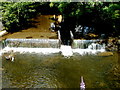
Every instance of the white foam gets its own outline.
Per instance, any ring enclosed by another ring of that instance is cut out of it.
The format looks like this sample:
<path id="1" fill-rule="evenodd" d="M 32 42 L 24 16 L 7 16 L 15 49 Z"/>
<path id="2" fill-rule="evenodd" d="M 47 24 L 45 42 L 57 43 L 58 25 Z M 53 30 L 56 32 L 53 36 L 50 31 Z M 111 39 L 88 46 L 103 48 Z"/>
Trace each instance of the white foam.
<path id="1" fill-rule="evenodd" d="M 41 53 L 45 54 L 56 53 L 60 52 L 60 49 L 54 48 L 25 48 L 21 47 L 17 48 L 11 48 L 13 47 L 9 48 L 11 47 L 7 47 L 3 49 L 2 52 L 2 53 L 7 52 L 13 50 L 14 52 L 27 53 Z"/>
<path id="2" fill-rule="evenodd" d="M 81 55 L 90 54 L 97 54 L 99 52 L 105 52 L 105 49 L 96 50 L 88 49 L 73 49 L 73 53 L 77 53 Z"/>
<path id="3" fill-rule="evenodd" d="M 63 45 L 62 44 L 60 49 L 62 53 L 62 55 L 64 55 L 66 57 L 72 56 L 73 54 L 71 46 Z"/>
<path id="4" fill-rule="evenodd" d="M 73 56 L 74 53 L 77 53 L 81 55 L 90 54 L 95 54 L 99 52 L 105 52 L 105 49 L 94 50 L 90 49 L 72 49 L 71 46 L 61 45 L 61 46 L 60 50 L 59 48 L 26 48 L 20 47 L 16 48 L 12 47 L 6 47 L 2 50 L 1 50 L 0 54 L 2 55 L 2 53 L 4 53 L 8 52 L 12 50 L 15 52 L 26 53 L 41 53 L 46 54 L 57 53 L 62 52 L 62 56 L 63 55 L 66 57 Z"/>

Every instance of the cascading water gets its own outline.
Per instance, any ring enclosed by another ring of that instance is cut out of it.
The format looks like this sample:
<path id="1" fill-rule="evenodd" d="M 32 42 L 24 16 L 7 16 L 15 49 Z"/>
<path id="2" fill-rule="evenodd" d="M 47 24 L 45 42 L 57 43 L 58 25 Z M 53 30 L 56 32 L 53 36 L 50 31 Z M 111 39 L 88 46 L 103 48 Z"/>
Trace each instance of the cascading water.
<path id="1" fill-rule="evenodd" d="M 61 45 L 61 49 L 60 47 L 62 54 L 63 55 L 67 57 L 73 56 L 73 54 L 71 46 L 63 45 Z"/>
<path id="2" fill-rule="evenodd" d="M 59 44 L 59 40 L 57 39 L 6 39 L 3 44 L 4 48 L 2 51 L 2 53 L 8 52 L 12 50 L 15 52 L 26 53 L 26 52 L 29 53 L 44 53 L 42 54 L 56 53 L 60 52 L 59 47 L 60 47 Z"/>
<path id="3" fill-rule="evenodd" d="M 6 42 L 8 47 L 22 47 L 35 48 L 59 48 L 60 47 L 59 44 L 59 40 L 57 39 L 6 39 L 5 42 Z"/>
<path id="4" fill-rule="evenodd" d="M 87 54 L 96 54 L 98 52 L 104 52 L 105 50 L 105 44 L 103 43 L 99 43 L 102 41 L 98 40 L 74 40 L 72 45 L 73 51 L 74 53 L 78 53 L 82 55 Z"/>
<path id="5" fill-rule="evenodd" d="M 75 49 L 79 48 L 80 49 L 87 49 L 89 45 L 92 45 L 90 44 L 100 41 L 98 40 L 74 40 L 73 43 L 72 47 Z"/>
<path id="6" fill-rule="evenodd" d="M 66 45 L 61 45 L 59 39 L 6 39 L 4 42 L 4 51 L 8 51 L 13 50 L 15 52 L 19 52 L 23 53 L 24 52 L 28 52 L 32 53 L 33 52 L 38 53 L 42 53 L 46 54 L 51 53 L 57 53 L 62 52 L 62 55 L 68 57 L 73 56 L 74 53 L 77 53 L 81 55 L 88 54 L 96 54 L 98 52 L 104 52 L 105 50 L 105 44 L 99 44 L 100 40 L 73 40 L 73 42 L 72 46 Z"/>
<path id="7" fill-rule="evenodd" d="M 97 50 L 105 49 L 105 44 L 99 45 L 101 44 L 95 43 L 91 43 L 88 47 L 88 49 Z"/>

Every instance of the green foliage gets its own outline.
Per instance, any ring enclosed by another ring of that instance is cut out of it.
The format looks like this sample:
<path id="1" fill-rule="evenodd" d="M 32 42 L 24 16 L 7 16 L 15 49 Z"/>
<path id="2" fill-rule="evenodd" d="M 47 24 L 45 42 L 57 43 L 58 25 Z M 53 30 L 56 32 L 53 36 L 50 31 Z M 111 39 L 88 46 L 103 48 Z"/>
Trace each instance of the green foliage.
<path id="1" fill-rule="evenodd" d="M 119 26 L 120 20 L 120 3 L 118 2 L 115 3 L 111 2 L 105 2 L 107 3 L 101 2 L 53 2 L 49 3 L 43 2 L 3 2 L 1 8 L 0 6 L 0 10 L 2 8 L 3 15 L 2 16 L 2 21 L 5 27 L 5 29 L 11 32 L 13 32 L 24 28 L 24 27 L 29 25 L 30 21 L 30 19 L 35 17 L 38 13 L 45 14 L 62 14 L 64 18 L 68 20 L 67 24 L 71 23 L 73 23 L 69 25 L 74 25 L 72 26 L 73 28 L 76 24 L 80 24 L 84 26 L 89 26 L 94 27 L 97 33 L 108 33 L 107 29 L 108 31 L 109 29 L 109 33 L 113 32 L 118 33 L 120 33 L 120 24 Z M 70 21 L 73 20 L 74 20 L 74 22 Z"/>
<path id="2" fill-rule="evenodd" d="M 108 21 L 111 21 L 111 23 L 113 27 L 114 31 L 112 32 L 115 32 L 117 36 L 120 35 L 120 24 L 119 26 L 120 20 L 120 3 L 110 3 L 110 4 L 106 6 L 103 8 L 102 8 L 104 13 L 103 16 L 104 14 L 104 19 Z"/>
<path id="3" fill-rule="evenodd" d="M 105 6 L 103 9 L 104 12 L 110 16 L 110 18 L 115 19 L 116 19 L 120 18 L 120 13 L 119 15 L 120 11 L 119 8 L 120 10 L 120 5 L 115 3 L 116 4 L 110 4 L 109 6 Z"/>
<path id="4" fill-rule="evenodd" d="M 90 26 L 95 28 L 96 32 L 97 33 L 99 34 L 104 33 L 108 33 L 106 34 L 113 33 L 111 32 L 118 33 L 115 31 L 120 31 L 119 29 L 120 29 L 119 25 L 118 24 L 120 20 L 120 3 L 118 2 L 115 3 L 111 2 L 105 2 L 107 3 L 101 2 L 73 2 L 75 3 L 71 2 L 62 2 L 61 4 L 60 2 L 58 6 L 57 4 L 57 6 L 59 10 L 62 14 L 64 18 L 68 18 L 71 17 L 69 18 L 73 17 L 76 18 L 76 22 L 73 23 L 77 24 L 81 24 L 85 26 Z M 108 31 L 109 29 L 109 33 Z"/>
<path id="5" fill-rule="evenodd" d="M 2 13 L 3 11 L 2 18 L 3 16 L 2 21 L 5 27 L 5 29 L 9 31 L 10 32 L 12 32 L 20 30 L 20 29 L 25 28 L 26 25 L 29 25 L 29 22 L 31 18 L 35 17 L 36 13 L 36 7 L 35 3 L 31 2 L 14 2 L 16 3 L 12 2 L 9 3 L 7 2 L 8 3 L 4 2 L 2 4 Z"/>

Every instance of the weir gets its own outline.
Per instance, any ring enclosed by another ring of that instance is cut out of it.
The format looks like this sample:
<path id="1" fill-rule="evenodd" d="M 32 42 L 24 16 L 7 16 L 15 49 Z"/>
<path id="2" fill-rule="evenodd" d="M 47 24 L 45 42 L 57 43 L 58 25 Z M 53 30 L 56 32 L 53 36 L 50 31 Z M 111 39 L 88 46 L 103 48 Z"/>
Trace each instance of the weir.
<path id="1" fill-rule="evenodd" d="M 50 39 L 33 39 L 35 40 L 31 39 L 6 39 L 4 42 L 4 44 L 7 46 L 2 50 L 4 51 L 8 51 L 13 50 L 15 52 L 26 52 L 33 53 L 31 52 L 40 53 L 48 54 L 51 53 L 57 53 L 61 52 L 62 55 L 68 57 L 73 56 L 74 53 L 77 53 L 81 55 L 88 54 L 96 54 L 98 52 L 104 52 L 105 50 L 105 44 L 99 44 L 94 41 L 99 41 L 97 40 L 74 40 L 73 43 L 72 47 L 68 45 L 64 45 L 60 44 L 62 45 L 58 44 L 61 42 L 57 39 L 56 40 L 52 39 L 54 40 Z"/>
<path id="2" fill-rule="evenodd" d="M 34 48 L 59 48 L 60 47 L 59 44 L 59 40 L 57 39 L 6 39 L 5 41 L 5 45 L 9 47 L 21 47 Z"/>
<path id="3" fill-rule="evenodd" d="M 73 49 L 89 49 L 96 50 L 105 49 L 105 43 L 99 43 L 103 41 L 100 40 L 98 39 L 96 40 L 74 40 L 72 46 Z"/>
<path id="4" fill-rule="evenodd" d="M 17 52 L 35 52 L 47 54 L 50 53 L 57 53 L 61 52 L 62 55 L 68 57 L 73 56 L 74 53 L 77 53 L 81 55 L 88 54 L 96 54 L 98 52 L 104 52 L 105 50 L 105 44 L 100 42 L 102 41 L 98 39 L 96 40 L 78 40 L 74 39 L 72 32 L 73 31 L 70 31 L 71 37 L 71 43 L 72 41 L 71 45 L 64 45 L 62 42 L 60 33 L 58 30 L 58 39 L 7 39 L 1 42 L 3 43 L 2 48 L 4 48 L 4 50 L 8 51 L 12 49 L 13 50 Z"/>

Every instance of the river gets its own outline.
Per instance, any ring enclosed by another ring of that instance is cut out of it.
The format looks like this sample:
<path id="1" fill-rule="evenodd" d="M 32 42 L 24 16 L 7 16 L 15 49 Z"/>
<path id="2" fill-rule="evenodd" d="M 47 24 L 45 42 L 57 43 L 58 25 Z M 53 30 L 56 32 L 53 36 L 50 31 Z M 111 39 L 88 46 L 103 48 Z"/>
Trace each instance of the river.
<path id="1" fill-rule="evenodd" d="M 40 53 L 27 53 L 19 54 L 21 53 L 16 53 L 15 57 L 15 61 L 13 62 L 5 60 L 5 58 L 2 59 L 3 66 L 2 81 L 2 87 L 5 88 L 79 88 L 80 86 L 80 77 L 83 76 L 85 84 L 86 84 L 86 88 L 106 88 L 110 89 L 111 88 L 115 88 L 114 86 L 110 86 L 108 83 L 108 82 L 113 82 L 107 79 L 106 78 L 110 69 L 116 64 L 120 62 L 118 59 L 119 59 L 119 53 L 113 52 L 113 56 L 108 56 L 104 57 L 95 55 L 83 55 L 83 56 L 76 53 L 72 57 L 68 58 L 66 58 L 59 53 L 51 54 L 47 54 L 47 55 Z"/>

